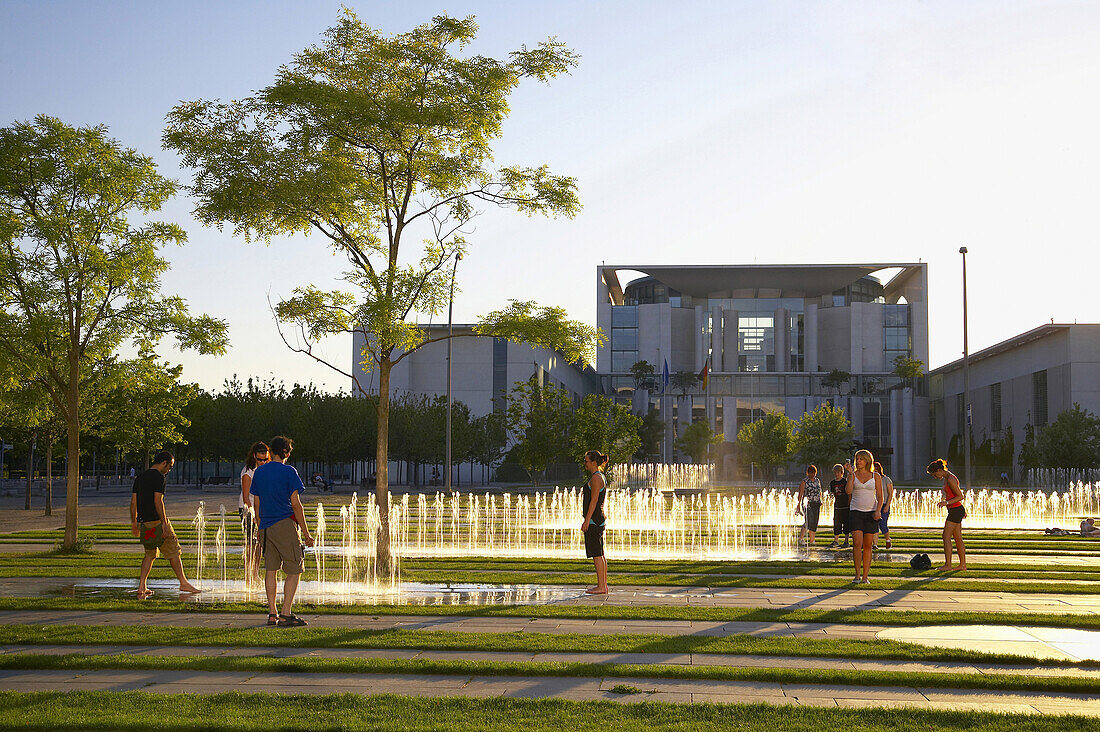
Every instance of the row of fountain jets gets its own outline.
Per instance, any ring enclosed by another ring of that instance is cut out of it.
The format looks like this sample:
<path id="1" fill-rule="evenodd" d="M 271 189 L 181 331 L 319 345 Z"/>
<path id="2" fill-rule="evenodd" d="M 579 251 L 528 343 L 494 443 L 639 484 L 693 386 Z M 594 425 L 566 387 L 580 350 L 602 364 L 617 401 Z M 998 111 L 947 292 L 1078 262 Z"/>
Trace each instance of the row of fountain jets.
<path id="1" fill-rule="evenodd" d="M 390 504 L 388 525 L 390 561 L 377 564 L 378 540 L 384 525 L 374 495 L 361 500 L 357 494 L 337 511 L 317 503 L 314 519 L 315 547 L 307 552 L 307 576 L 313 569 L 319 583 L 362 583 L 395 588 L 400 581 L 399 566 L 401 557 L 468 557 L 583 558 L 583 536 L 579 529 L 583 514 L 581 490 L 556 487 L 552 490 L 520 494 L 406 494 Z M 608 518 L 605 544 L 609 555 L 623 559 L 699 560 L 768 558 L 787 559 L 798 557 L 798 530 L 803 520 L 795 512 L 797 501 L 793 490 L 768 488 L 748 493 L 708 489 L 711 475 L 700 468 L 693 476 L 638 465 L 620 479 L 628 490 L 609 490 L 604 508 Z M 1077 482 L 1062 490 L 1008 491 L 981 489 L 967 497 L 967 528 L 1002 529 L 1075 526 L 1080 517 L 1100 513 L 1100 484 Z M 943 525 L 944 509 L 938 507 L 940 490 L 896 489 L 889 524 L 900 527 L 938 527 Z M 242 553 L 248 538 L 241 534 L 240 547 L 228 548 L 225 509 L 222 505 L 214 537 L 213 578 L 227 580 L 228 555 Z M 201 502 L 195 520 L 198 579 L 208 575 L 207 519 Z M 821 512 L 823 528 L 831 524 L 833 497 L 825 494 Z M 694 489 L 690 494 L 674 493 L 674 489 Z"/>

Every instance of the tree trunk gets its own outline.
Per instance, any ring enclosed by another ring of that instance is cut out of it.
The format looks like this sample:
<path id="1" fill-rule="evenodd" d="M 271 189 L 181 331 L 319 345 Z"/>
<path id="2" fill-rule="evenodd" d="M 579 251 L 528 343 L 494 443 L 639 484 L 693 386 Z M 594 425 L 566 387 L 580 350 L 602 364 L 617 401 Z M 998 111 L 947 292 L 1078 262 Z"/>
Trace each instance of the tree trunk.
<path id="1" fill-rule="evenodd" d="M 46 471 L 47 477 L 45 495 L 45 516 L 52 516 L 52 475 L 53 443 L 52 438 L 47 446 L 46 463 Z"/>
<path id="2" fill-rule="evenodd" d="M 33 435 L 28 445 L 28 455 L 27 464 L 26 485 L 25 510 L 31 510 L 31 502 L 32 482 L 34 462 L 34 456 L 36 444 L 36 435 Z"/>
<path id="3" fill-rule="evenodd" d="M 63 548 L 73 548 L 77 543 L 80 462 L 79 362 L 71 357 L 69 379 L 66 397 L 67 447 L 67 479 L 66 512 Z"/>
<path id="4" fill-rule="evenodd" d="M 378 420 L 376 450 L 377 471 L 376 496 L 381 527 L 377 542 L 377 564 L 380 574 L 388 574 L 391 568 L 389 515 L 388 462 L 388 432 L 390 404 L 390 379 L 392 364 L 387 356 L 379 363 L 379 395 L 377 415 Z"/>

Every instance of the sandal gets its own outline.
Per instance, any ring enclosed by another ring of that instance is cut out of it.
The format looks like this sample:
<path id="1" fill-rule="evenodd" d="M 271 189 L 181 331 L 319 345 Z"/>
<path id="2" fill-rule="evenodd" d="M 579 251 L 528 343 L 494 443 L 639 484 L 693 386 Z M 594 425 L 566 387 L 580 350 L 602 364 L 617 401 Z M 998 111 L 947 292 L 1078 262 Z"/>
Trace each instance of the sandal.
<path id="1" fill-rule="evenodd" d="M 300 617 L 293 614 L 289 615 L 285 615 L 279 614 L 278 627 L 298 627 L 307 625 L 306 621 Z"/>
<path id="2" fill-rule="evenodd" d="M 275 613 L 269 613 L 267 619 L 266 626 L 274 626 L 278 624 L 279 620 L 279 615 Z"/>

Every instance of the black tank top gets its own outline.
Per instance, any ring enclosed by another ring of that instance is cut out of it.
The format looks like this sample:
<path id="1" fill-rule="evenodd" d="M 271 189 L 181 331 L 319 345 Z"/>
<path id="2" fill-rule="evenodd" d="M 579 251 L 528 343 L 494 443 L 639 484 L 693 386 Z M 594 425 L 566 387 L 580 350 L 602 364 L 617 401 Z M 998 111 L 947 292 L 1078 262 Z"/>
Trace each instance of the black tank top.
<path id="1" fill-rule="evenodd" d="M 600 470 L 591 475 L 589 480 L 584 484 L 582 502 L 583 515 L 587 515 L 587 511 L 592 498 L 592 490 L 591 483 L 592 479 L 595 475 L 599 475 L 603 478 L 604 486 L 600 489 L 596 505 L 591 518 L 591 524 L 597 526 L 604 526 L 606 519 L 604 513 L 604 503 L 606 492 L 607 479 Z"/>

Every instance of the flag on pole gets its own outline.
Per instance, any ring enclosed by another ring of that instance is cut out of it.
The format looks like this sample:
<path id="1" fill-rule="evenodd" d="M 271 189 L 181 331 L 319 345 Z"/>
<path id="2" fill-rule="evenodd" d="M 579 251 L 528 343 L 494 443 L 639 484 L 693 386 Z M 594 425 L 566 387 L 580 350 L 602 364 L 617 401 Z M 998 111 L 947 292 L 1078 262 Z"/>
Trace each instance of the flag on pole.
<path id="1" fill-rule="evenodd" d="M 669 366 L 666 358 L 664 361 L 662 376 L 662 394 L 666 391 L 670 381 L 670 375 Z"/>
<path id="2" fill-rule="evenodd" d="M 705 393 L 708 388 L 709 374 L 709 356 L 698 376 L 702 385 L 702 389 Z"/>

